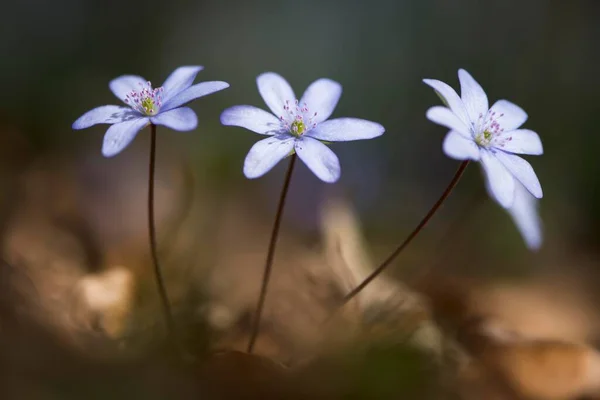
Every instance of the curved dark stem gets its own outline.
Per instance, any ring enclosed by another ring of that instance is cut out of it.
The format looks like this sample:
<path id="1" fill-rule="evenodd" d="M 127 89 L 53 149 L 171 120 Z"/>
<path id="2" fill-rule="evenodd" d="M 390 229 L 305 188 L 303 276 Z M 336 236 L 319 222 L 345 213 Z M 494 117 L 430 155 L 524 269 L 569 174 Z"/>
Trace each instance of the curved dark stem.
<path id="1" fill-rule="evenodd" d="M 169 336 L 173 339 L 175 338 L 174 320 L 172 315 L 171 308 L 158 259 L 156 234 L 154 214 L 154 183 L 156 151 L 156 125 L 151 124 L 151 139 L 150 152 L 149 171 L 148 194 L 148 213 L 149 235 L 151 255 L 153 264 L 155 277 L 162 306 Z"/>
<path id="2" fill-rule="evenodd" d="M 281 193 L 269 245 L 268 252 L 263 275 L 261 288 L 257 304 L 255 317 L 253 322 L 251 334 L 247 348 L 247 353 L 252 353 L 258 334 L 260 327 L 261 318 L 271 273 L 273 260 L 279 231 L 284 208 L 293 170 L 297 157 L 295 153 L 291 157 L 289 163 Z"/>
<path id="3" fill-rule="evenodd" d="M 401 244 L 396 250 L 389 255 L 387 259 L 366 278 L 355 288 L 351 292 L 346 295 L 342 301 L 342 305 L 344 305 L 362 291 L 366 286 L 386 269 L 400 253 L 404 250 L 426 225 L 433 216 L 448 197 L 462 176 L 470 161 L 462 161 L 460 165 L 451 181 L 441 196 L 417 226 Z"/>
<path id="4" fill-rule="evenodd" d="M 445 228 L 443 233 L 437 241 L 436 251 L 432 251 L 430 259 L 421 264 L 426 266 L 418 269 L 405 280 L 408 285 L 413 287 L 417 286 L 417 282 L 426 282 L 428 277 L 436 270 L 443 266 L 450 259 L 457 253 L 464 251 L 464 241 L 468 228 L 472 225 L 472 221 L 476 219 L 481 205 L 486 203 L 482 199 L 482 193 L 478 190 L 477 193 L 471 194 L 465 203 L 453 218 L 449 225 Z"/>

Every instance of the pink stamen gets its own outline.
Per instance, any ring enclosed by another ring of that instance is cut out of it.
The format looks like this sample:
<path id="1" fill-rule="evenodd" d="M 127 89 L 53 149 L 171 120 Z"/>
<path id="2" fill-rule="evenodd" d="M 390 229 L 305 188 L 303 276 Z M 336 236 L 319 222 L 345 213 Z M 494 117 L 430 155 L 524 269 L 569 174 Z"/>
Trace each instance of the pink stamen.
<path id="1" fill-rule="evenodd" d="M 311 115 L 308 104 L 304 101 L 300 106 L 299 100 L 295 98 L 294 103 L 295 107 L 290 107 L 291 101 L 289 100 L 285 100 L 283 107 L 285 114 L 279 116 L 280 121 L 282 122 L 285 129 L 292 133 L 297 135 L 298 128 L 291 123 L 297 123 L 303 122 L 308 129 L 313 129 L 318 125 L 314 120 L 317 116 L 317 112 Z"/>

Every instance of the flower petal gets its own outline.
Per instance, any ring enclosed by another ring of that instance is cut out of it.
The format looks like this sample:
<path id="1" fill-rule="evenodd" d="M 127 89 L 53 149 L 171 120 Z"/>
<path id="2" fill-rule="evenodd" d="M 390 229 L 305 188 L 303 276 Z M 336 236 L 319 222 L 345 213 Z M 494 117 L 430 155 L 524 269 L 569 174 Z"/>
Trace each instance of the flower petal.
<path id="1" fill-rule="evenodd" d="M 458 118 L 456 114 L 452 112 L 449 108 L 440 106 L 434 106 L 429 109 L 426 113 L 426 117 L 432 122 L 446 127 L 459 133 L 464 137 L 468 139 L 472 139 L 472 133 L 468 126 L 464 124 L 462 120 Z"/>
<path id="2" fill-rule="evenodd" d="M 340 118 L 323 122 L 307 132 L 305 136 L 314 138 L 319 140 L 330 141 L 348 141 L 374 138 L 380 136 L 384 133 L 385 129 L 382 125 L 367 120 L 352 118 Z"/>
<path id="3" fill-rule="evenodd" d="M 178 68 L 172 72 L 162 85 L 163 89 L 162 100 L 165 105 L 170 99 L 191 86 L 196 76 L 203 68 L 202 66 L 184 66 Z"/>
<path id="4" fill-rule="evenodd" d="M 117 154 L 130 144 L 140 130 L 149 124 L 149 119 L 141 116 L 139 119 L 118 123 L 110 126 L 105 135 L 103 140 L 102 153 L 105 157 L 111 157 Z"/>
<path id="5" fill-rule="evenodd" d="M 496 147 L 504 151 L 512 153 L 520 154 L 539 155 L 543 154 L 543 147 L 540 139 L 537 133 L 533 131 L 524 129 L 519 129 L 514 131 L 504 132 L 495 137 L 493 144 Z"/>
<path id="6" fill-rule="evenodd" d="M 220 119 L 222 124 L 228 126 L 239 126 L 260 134 L 269 135 L 273 135 L 278 133 L 282 133 L 283 128 L 281 121 L 271 114 L 263 110 L 253 106 L 245 105 L 230 107 L 222 112 Z"/>
<path id="7" fill-rule="evenodd" d="M 107 105 L 105 106 L 97 107 L 87 112 L 77 119 L 72 125 L 72 129 L 84 129 L 97 124 L 113 124 L 139 118 L 142 115 L 128 107 L 117 106 L 113 105 Z"/>
<path id="8" fill-rule="evenodd" d="M 478 161 L 480 157 L 480 151 L 479 147 L 473 140 L 467 139 L 462 135 L 455 131 L 450 131 L 446 136 L 443 143 L 443 149 L 446 155 L 454 159 L 461 160 L 466 160 L 468 159 Z"/>
<path id="9" fill-rule="evenodd" d="M 258 90 L 266 104 L 275 115 L 277 117 L 285 116 L 284 106 L 287 100 L 288 101 L 293 104 L 296 98 L 294 93 L 288 82 L 284 78 L 277 74 L 269 71 L 258 76 L 257 81 Z"/>
<path id="10" fill-rule="evenodd" d="M 500 117 L 496 117 L 502 129 L 509 131 L 517 129 L 523 124 L 524 124 L 528 117 L 527 113 L 520 107 L 506 100 L 499 100 L 491 107 L 490 112 L 494 112 L 498 115 L 505 114 Z"/>
<path id="11" fill-rule="evenodd" d="M 332 183 L 338 180 L 341 173 L 341 169 L 339 159 L 331 149 L 319 141 L 309 137 L 303 137 L 295 142 L 295 149 L 298 156 L 318 178 L 327 183 Z"/>
<path id="12" fill-rule="evenodd" d="M 182 107 L 174 109 L 168 111 L 162 112 L 155 116 L 150 118 L 152 123 L 158 125 L 162 125 L 178 131 L 189 131 L 195 129 L 197 126 L 198 121 L 195 113 L 190 107 Z"/>
<path id="13" fill-rule="evenodd" d="M 488 187 L 492 196 L 502 207 L 507 208 L 512 206 L 514 200 L 515 180 L 511 174 L 497 158 L 492 153 L 487 150 L 480 151 L 480 154 L 482 167 L 485 173 Z"/>
<path id="14" fill-rule="evenodd" d="M 224 89 L 229 87 L 229 83 L 218 81 L 213 81 L 209 82 L 203 82 L 192 86 L 184 90 L 178 94 L 172 97 L 166 102 L 165 102 L 161 108 L 162 111 L 167 111 L 187 103 L 193 100 L 207 95 Z"/>
<path id="15" fill-rule="evenodd" d="M 476 80 L 464 69 L 459 69 L 458 74 L 461 86 L 461 97 L 469 115 L 471 121 L 477 121 L 481 116 L 485 116 L 489 107 L 488 99 L 486 93 Z"/>
<path id="16" fill-rule="evenodd" d="M 124 75 L 109 81 L 109 87 L 113 94 L 121 100 L 124 101 L 127 95 L 133 90 L 140 91 L 141 86 L 146 84 L 146 80 L 140 76 L 134 75 Z"/>
<path id="17" fill-rule="evenodd" d="M 312 114 L 317 113 L 312 119 L 314 123 L 319 123 L 324 121 L 331 116 L 342 94 L 342 85 L 332 80 L 323 78 L 311 83 L 304 93 L 300 102 L 301 105 L 307 104 L 310 113 Z"/>
<path id="18" fill-rule="evenodd" d="M 471 120 L 467 112 L 465 105 L 454 89 L 445 83 L 438 80 L 430 79 L 425 79 L 422 81 L 434 89 L 448 108 L 467 126 L 471 126 Z"/>
<path id="19" fill-rule="evenodd" d="M 494 153 L 495 157 L 499 160 L 514 177 L 518 180 L 537 198 L 543 198 L 543 192 L 540 183 L 531 165 L 524 159 L 518 156 L 498 150 Z"/>
<path id="20" fill-rule="evenodd" d="M 278 135 L 261 140 L 254 144 L 247 155 L 244 164 L 243 170 L 246 177 L 250 179 L 258 178 L 262 176 L 274 167 L 277 163 L 290 154 L 294 147 L 295 138 L 288 135 Z"/>
<path id="21" fill-rule="evenodd" d="M 520 183 L 516 183 L 515 190 L 515 196 L 513 205 L 507 210 L 522 236 L 528 248 L 532 250 L 538 250 L 541 246 L 543 239 L 542 226 L 542 222 L 538 212 L 538 205 L 539 201 Z"/>

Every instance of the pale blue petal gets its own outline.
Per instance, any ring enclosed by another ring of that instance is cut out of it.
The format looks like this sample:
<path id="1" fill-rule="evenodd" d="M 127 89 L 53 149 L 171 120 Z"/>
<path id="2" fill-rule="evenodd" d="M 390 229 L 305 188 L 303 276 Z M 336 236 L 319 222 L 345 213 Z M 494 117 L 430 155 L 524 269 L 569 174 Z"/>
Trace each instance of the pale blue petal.
<path id="1" fill-rule="evenodd" d="M 168 111 L 162 112 L 155 116 L 150 118 L 150 119 L 153 124 L 165 126 L 178 131 L 189 131 L 195 129 L 197 126 L 198 121 L 195 113 L 191 108 L 185 107 L 181 107 Z"/>
<path id="2" fill-rule="evenodd" d="M 288 101 L 290 105 L 294 105 L 296 98 L 294 93 L 290 85 L 284 78 L 277 74 L 269 71 L 258 76 L 257 80 L 257 84 L 259 92 L 266 104 L 276 117 L 282 117 L 286 118 L 287 114 L 284 109 L 284 106 Z"/>
<path id="3" fill-rule="evenodd" d="M 445 83 L 438 80 L 430 79 L 425 79 L 422 81 L 434 89 L 445 104 L 466 126 L 471 126 L 472 121 L 469 116 L 463 102 L 454 89 Z"/>
<path id="4" fill-rule="evenodd" d="M 110 89 L 116 97 L 117 97 L 124 102 L 126 97 L 132 90 L 138 91 L 146 84 L 146 80 L 140 76 L 134 75 L 124 75 L 110 81 L 109 86 Z"/>
<path id="5" fill-rule="evenodd" d="M 198 98 L 211 94 L 229 87 L 229 84 L 225 82 L 215 81 L 205 82 L 199 83 L 188 88 L 171 98 L 161 107 L 161 111 L 166 111 L 178 107 Z"/>
<path id="6" fill-rule="evenodd" d="M 537 155 L 543 154 L 543 148 L 542 143 L 537 133 L 533 131 L 524 129 L 520 129 L 508 132 L 504 132 L 496 136 L 492 144 L 497 148 L 512 153 L 520 154 Z"/>
<path id="7" fill-rule="evenodd" d="M 305 91 L 300 102 L 302 106 L 306 104 L 309 110 L 309 115 L 312 119 L 313 123 L 318 123 L 327 120 L 333 112 L 342 94 L 342 86 L 333 80 L 322 78 L 312 83 Z"/>
<path id="8" fill-rule="evenodd" d="M 542 223 L 538 210 L 538 205 L 539 201 L 520 183 L 516 183 L 515 190 L 515 196 L 513 205 L 507 210 L 522 236 L 528 248 L 532 250 L 538 250 L 541 246 L 543 240 Z"/>
<path id="9" fill-rule="evenodd" d="M 166 104 L 170 99 L 191 86 L 197 75 L 203 68 L 202 66 L 184 66 L 178 68 L 172 72 L 162 85 L 163 89 L 162 98 L 163 104 Z"/>
<path id="10" fill-rule="evenodd" d="M 139 131 L 149 124 L 149 119 L 141 116 L 139 119 L 123 122 L 110 126 L 105 135 L 103 140 L 102 153 L 105 157 L 112 157 L 120 152 L 131 143 Z"/>
<path id="11" fill-rule="evenodd" d="M 531 165 L 524 159 L 518 156 L 498 150 L 494 154 L 495 156 L 515 178 L 521 182 L 536 198 L 543 198 L 543 192 L 539 181 Z"/>
<path id="12" fill-rule="evenodd" d="M 486 150 L 480 151 L 481 163 L 484 171 L 489 189 L 492 196 L 502 207 L 507 208 L 512 206 L 514 200 L 515 180 L 511 174 L 497 158 L 490 152 Z"/>
<path id="13" fill-rule="evenodd" d="M 84 129 L 97 124 L 113 124 L 139 118 L 142 115 L 128 107 L 124 107 L 112 105 L 107 105 L 92 109 L 84 114 L 75 121 L 72 126 L 73 129 Z"/>
<path id="14" fill-rule="evenodd" d="M 245 176 L 250 179 L 261 177 L 274 167 L 280 161 L 291 153 L 294 147 L 295 138 L 288 135 L 277 135 L 279 136 L 270 137 L 259 141 L 253 145 L 246 157 L 243 170 Z"/>
<path id="15" fill-rule="evenodd" d="M 315 128 L 308 131 L 305 136 L 325 141 L 350 141 L 375 138 L 382 135 L 386 129 L 383 126 L 377 123 L 361 119 L 351 118 L 339 118 L 320 123 Z"/>
<path id="16" fill-rule="evenodd" d="M 429 109 L 426 113 L 426 117 L 432 122 L 446 127 L 459 133 L 468 139 L 472 139 L 472 133 L 468 126 L 454 113 L 450 109 L 446 107 L 438 106 L 434 106 Z"/>
<path id="17" fill-rule="evenodd" d="M 485 117 L 489 107 L 488 99 L 486 93 L 476 80 L 464 69 L 460 69 L 458 73 L 461 86 L 461 97 L 469 115 L 471 121 L 476 122 L 480 117 Z"/>
<path id="18" fill-rule="evenodd" d="M 518 106 L 506 100 L 499 100 L 491 107 L 490 112 L 496 112 L 496 118 L 501 128 L 507 131 L 511 131 L 517 129 L 526 122 L 528 116 L 524 110 Z"/>
<path id="19" fill-rule="evenodd" d="M 324 144 L 316 140 L 309 137 L 302 137 L 295 142 L 295 149 L 298 156 L 318 178 L 327 183 L 334 183 L 339 179 L 341 172 L 339 160 L 335 153 Z"/>
<path id="20" fill-rule="evenodd" d="M 461 160 L 466 160 L 468 159 L 478 161 L 480 157 L 480 150 L 476 143 L 471 139 L 467 139 L 462 135 L 455 131 L 450 131 L 446 136 L 443 143 L 443 149 L 446 155 L 454 159 Z"/>
<path id="21" fill-rule="evenodd" d="M 260 134 L 267 135 L 272 135 L 283 132 L 284 128 L 280 120 L 273 115 L 263 110 L 253 106 L 245 105 L 240 105 L 229 108 L 223 111 L 220 118 L 223 125 L 230 126 L 239 126 Z"/>

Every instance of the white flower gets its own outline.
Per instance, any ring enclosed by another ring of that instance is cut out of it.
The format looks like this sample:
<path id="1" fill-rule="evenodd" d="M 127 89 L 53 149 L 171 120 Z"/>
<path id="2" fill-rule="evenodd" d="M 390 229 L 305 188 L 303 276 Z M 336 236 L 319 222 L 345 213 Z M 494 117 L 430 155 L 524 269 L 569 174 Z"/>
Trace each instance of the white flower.
<path id="1" fill-rule="evenodd" d="M 123 75 L 111 81 L 109 85 L 111 91 L 129 107 L 107 105 L 95 108 L 87 112 L 75 121 L 72 125 L 73 129 L 84 129 L 97 124 L 110 124 L 103 141 L 102 154 L 106 157 L 112 157 L 119 153 L 131 143 L 141 129 L 150 124 L 165 126 L 178 131 L 189 131 L 197 128 L 197 117 L 194 111 L 184 105 L 196 99 L 229 87 L 229 83 L 218 81 L 204 82 L 193 85 L 196 75 L 204 68 L 200 66 L 184 66 L 176 69 L 165 81 L 162 87 L 152 89 L 152 83 L 139 76 L 133 75 Z"/>
<path id="2" fill-rule="evenodd" d="M 380 136 L 384 133 L 384 127 L 377 123 L 355 118 L 342 118 L 327 120 L 334 110 L 342 93 L 341 84 L 328 79 L 319 79 L 308 86 L 301 99 L 297 100 L 293 90 L 285 79 L 277 74 L 270 72 L 259 75 L 257 79 L 258 90 L 272 114 L 256 107 L 245 105 L 235 106 L 225 110 L 220 117 L 223 125 L 238 126 L 269 137 L 259 141 L 249 151 L 244 164 L 244 173 L 247 178 L 257 178 L 265 174 L 280 161 L 295 151 L 298 156 L 319 179 L 331 183 L 338 180 L 341 172 L 338 158 L 322 141 L 332 142 L 368 139 Z"/>
<path id="3" fill-rule="evenodd" d="M 519 181 L 535 198 L 543 198 L 542 188 L 534 171 L 528 162 L 514 154 L 542 155 L 543 151 L 541 140 L 535 132 L 525 129 L 518 129 L 527 119 L 527 114 L 518 106 L 505 100 L 499 100 L 489 109 L 487 96 L 482 88 L 467 71 L 461 69 L 458 73 L 461 86 L 461 98 L 449 85 L 437 80 L 427 79 L 423 81 L 435 90 L 442 99 L 447 107 L 437 106 L 430 108 L 427 112 L 427 118 L 431 121 L 451 129 L 444 141 L 443 147 L 445 154 L 454 159 L 480 161 L 485 173 L 491 195 L 503 208 L 510 208 L 515 200 L 516 187 Z"/>

